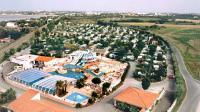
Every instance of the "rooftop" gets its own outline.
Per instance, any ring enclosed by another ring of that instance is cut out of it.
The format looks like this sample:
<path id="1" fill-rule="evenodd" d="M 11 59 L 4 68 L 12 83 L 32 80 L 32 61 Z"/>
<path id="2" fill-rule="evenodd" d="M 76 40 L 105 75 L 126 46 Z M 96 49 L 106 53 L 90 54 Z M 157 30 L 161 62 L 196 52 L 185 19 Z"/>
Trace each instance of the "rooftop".
<path id="1" fill-rule="evenodd" d="M 53 57 L 40 56 L 39 56 L 34 60 L 37 61 L 44 62 L 48 62 L 54 59 Z"/>
<path id="2" fill-rule="evenodd" d="M 56 104 L 53 103 L 48 101 L 49 100 L 43 100 L 43 99 L 41 100 L 40 98 L 36 98 L 36 97 L 39 93 L 36 91 L 30 89 L 30 90 L 27 91 L 21 96 L 17 99 L 11 103 L 10 103 L 8 107 L 11 109 L 15 112 L 73 112 L 68 110 L 67 110 L 63 108 L 62 108 Z"/>
<path id="3" fill-rule="evenodd" d="M 115 97 L 114 98 L 115 100 L 126 103 L 132 105 L 133 105 L 142 109 L 147 109 L 151 107 L 156 99 L 159 97 L 159 94 L 154 93 L 145 91 L 134 87 L 129 87 L 123 91 Z"/>

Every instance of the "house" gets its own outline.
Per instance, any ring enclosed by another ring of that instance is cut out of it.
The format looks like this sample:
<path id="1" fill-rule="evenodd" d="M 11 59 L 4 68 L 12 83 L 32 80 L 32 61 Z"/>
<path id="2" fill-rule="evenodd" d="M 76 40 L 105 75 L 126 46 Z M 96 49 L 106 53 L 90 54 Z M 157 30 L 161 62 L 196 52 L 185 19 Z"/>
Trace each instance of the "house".
<path id="1" fill-rule="evenodd" d="M 32 68 L 35 60 L 38 56 L 36 55 L 23 55 L 21 56 L 15 57 L 15 56 L 10 59 L 11 62 L 14 63 L 19 64 L 17 65 L 24 67 L 22 68 L 27 69 Z"/>
<path id="2" fill-rule="evenodd" d="M 9 28 L 18 28 L 18 25 L 14 22 L 8 22 L 7 24 L 6 22 L 6 27 Z"/>
<path id="3" fill-rule="evenodd" d="M 137 88 L 133 87 L 129 87 L 127 88 L 116 96 L 114 98 L 114 106 L 116 106 L 117 107 L 119 102 L 127 104 L 139 109 L 140 111 L 141 112 L 149 112 L 154 106 L 159 97 L 159 94 L 154 93 L 150 92 L 148 92 L 144 90 Z"/>
<path id="4" fill-rule="evenodd" d="M 127 59 L 132 60 L 136 59 L 135 58 L 133 55 L 129 55 L 128 54 Z"/>
<path id="5" fill-rule="evenodd" d="M 153 66 L 156 71 L 159 70 L 160 66 L 159 68 L 159 65 L 153 65 Z"/>
<path id="6" fill-rule="evenodd" d="M 109 58 L 115 59 L 117 56 L 116 54 L 112 53 L 110 53 L 109 56 Z"/>
<path id="7" fill-rule="evenodd" d="M 37 66 L 41 68 L 44 66 L 54 66 L 52 65 L 56 64 L 56 59 L 52 57 L 40 56 L 38 56 L 35 60 L 36 67 Z"/>
<path id="8" fill-rule="evenodd" d="M 14 101 L 9 104 L 8 107 L 15 112 L 73 112 L 69 110 L 67 110 L 65 109 L 56 104 L 45 99 L 41 99 L 40 97 L 40 93 L 34 90 L 30 89 L 31 90 L 27 90 L 24 94 Z"/>
<path id="9" fill-rule="evenodd" d="M 9 43 L 15 41 L 13 39 L 9 38 L 2 38 L 1 40 L 0 38 L 0 43 Z"/>

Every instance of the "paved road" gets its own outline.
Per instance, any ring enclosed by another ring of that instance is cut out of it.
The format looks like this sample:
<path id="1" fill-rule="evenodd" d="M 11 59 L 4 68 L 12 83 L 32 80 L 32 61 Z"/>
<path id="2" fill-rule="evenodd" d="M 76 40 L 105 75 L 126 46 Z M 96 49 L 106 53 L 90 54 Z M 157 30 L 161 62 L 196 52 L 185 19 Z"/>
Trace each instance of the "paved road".
<path id="1" fill-rule="evenodd" d="M 3 91 L 5 91 L 10 88 L 14 89 L 16 92 L 17 97 L 21 95 L 21 94 L 25 91 L 19 88 L 16 88 L 10 85 L 4 81 L 2 74 L 3 70 L 5 72 L 6 71 L 11 67 L 6 65 L 11 65 L 7 63 L 9 62 L 4 61 L 1 65 L 0 63 L 0 89 Z M 4 67 L 5 68 L 2 68 L 2 64 Z"/>
<path id="2" fill-rule="evenodd" d="M 186 83 L 187 91 L 186 96 L 182 103 L 182 104 L 179 109 L 178 112 L 199 112 L 198 110 L 200 109 L 199 105 L 200 99 L 200 82 L 192 78 L 191 74 L 188 71 L 186 67 L 182 56 L 179 50 L 176 48 L 172 46 L 172 49 L 176 57 L 179 69 L 181 74 L 182 74 L 184 79 L 185 79 Z"/>
<path id="3" fill-rule="evenodd" d="M 9 51 L 9 50 L 13 48 L 17 48 L 23 44 L 23 43 L 28 42 L 29 42 L 32 37 L 34 37 L 34 35 L 35 31 L 33 31 L 21 37 L 12 43 L 0 49 L 0 59 L 2 59 L 4 55 L 4 53 Z M 46 28 L 47 26 L 48 25 L 44 25 L 39 28 L 37 29 L 40 31 L 43 29 L 41 28 Z"/>

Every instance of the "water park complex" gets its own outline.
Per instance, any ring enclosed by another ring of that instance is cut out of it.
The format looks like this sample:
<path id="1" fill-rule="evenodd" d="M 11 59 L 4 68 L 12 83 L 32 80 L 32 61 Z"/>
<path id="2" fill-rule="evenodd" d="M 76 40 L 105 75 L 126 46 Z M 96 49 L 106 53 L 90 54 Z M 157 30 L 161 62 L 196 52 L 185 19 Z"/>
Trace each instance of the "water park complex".
<path id="1" fill-rule="evenodd" d="M 21 96 L 8 106 L 16 112 L 27 112 L 26 106 L 28 107 L 28 103 L 35 105 L 34 109 L 40 108 L 40 110 L 33 110 L 28 112 L 51 112 L 54 110 L 53 106 L 49 106 L 47 100 L 76 112 L 96 112 L 96 106 L 98 111 L 99 112 L 112 112 L 116 109 L 126 112 L 148 112 L 157 108 L 155 107 L 157 101 L 162 97 L 165 92 L 164 88 L 168 88 L 168 80 L 166 77 L 174 75 L 170 52 L 169 51 L 168 44 L 158 36 L 132 27 L 126 27 L 109 25 L 91 24 L 82 24 L 71 22 L 62 18 L 58 21 L 49 20 L 48 26 L 41 31 L 35 32 L 35 38 L 30 43 L 30 47 L 15 53 L 10 57 L 8 62 L 12 64 L 12 70 L 5 74 L 4 77 L 6 82 L 20 89 L 27 90 L 24 95 Z M 52 112 L 62 112 L 61 110 L 56 110 Z M 21 106 L 21 100 L 25 106 Z M 41 108 L 43 107 L 48 107 L 45 109 Z"/>
<path id="2" fill-rule="evenodd" d="M 113 87 L 114 88 L 121 82 L 121 78 L 123 75 L 128 65 L 127 63 L 123 63 L 112 59 L 107 58 L 102 55 L 98 55 L 90 50 L 79 50 L 73 52 L 64 58 L 58 58 L 42 56 L 29 54 L 11 57 L 10 61 L 16 64 L 13 71 L 7 75 L 7 81 L 16 86 L 26 89 L 32 89 L 37 91 L 44 96 L 54 100 L 73 107 L 77 107 L 77 104 L 83 106 L 87 106 L 95 96 L 96 93 L 98 95 L 95 97 L 101 98 L 103 95 L 108 94 L 113 91 Z"/>

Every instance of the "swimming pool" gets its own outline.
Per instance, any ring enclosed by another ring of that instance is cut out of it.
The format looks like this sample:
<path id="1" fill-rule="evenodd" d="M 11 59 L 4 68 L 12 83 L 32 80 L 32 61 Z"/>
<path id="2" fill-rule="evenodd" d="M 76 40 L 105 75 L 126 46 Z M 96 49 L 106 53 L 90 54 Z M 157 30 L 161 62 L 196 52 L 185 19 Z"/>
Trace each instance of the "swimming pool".
<path id="1" fill-rule="evenodd" d="M 63 67 L 67 69 L 71 69 L 82 68 L 82 66 L 81 65 L 77 65 L 67 64 L 63 66 Z"/>
<path id="2" fill-rule="evenodd" d="M 100 77 L 105 74 L 104 72 L 100 72 L 98 75 L 93 72 L 91 71 L 93 70 L 89 70 L 89 69 L 85 71 L 95 77 Z"/>
<path id="3" fill-rule="evenodd" d="M 84 78 L 84 74 L 80 72 L 76 72 L 69 70 L 68 69 L 67 73 L 63 74 L 57 73 L 56 71 L 52 72 L 49 72 L 50 74 L 55 75 L 63 76 L 69 78 L 73 78 L 78 80 L 79 79 Z"/>
<path id="4" fill-rule="evenodd" d="M 79 93 L 75 92 L 74 92 L 65 99 L 67 99 L 78 103 L 82 103 L 84 100 L 88 99 L 88 97 Z"/>

